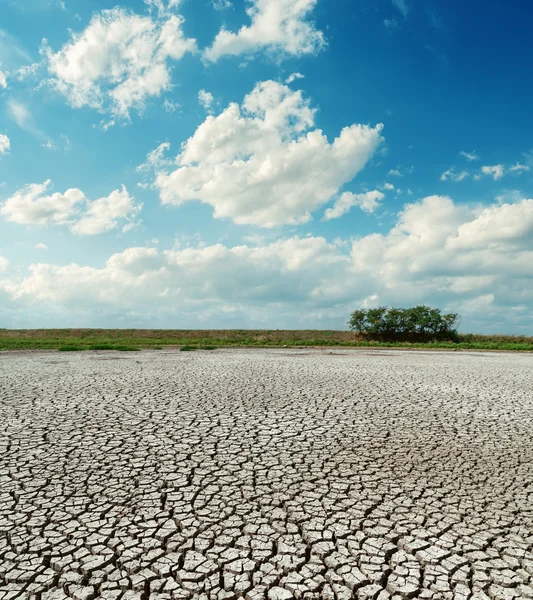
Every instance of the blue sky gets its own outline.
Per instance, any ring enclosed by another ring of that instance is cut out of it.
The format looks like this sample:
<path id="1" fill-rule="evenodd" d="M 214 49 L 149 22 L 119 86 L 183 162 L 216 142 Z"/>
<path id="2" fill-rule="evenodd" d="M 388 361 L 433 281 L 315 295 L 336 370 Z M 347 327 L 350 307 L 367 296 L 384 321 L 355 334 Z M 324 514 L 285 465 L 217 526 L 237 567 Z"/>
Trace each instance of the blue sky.
<path id="1" fill-rule="evenodd" d="M 0 327 L 57 326 L 343 328 L 350 312 L 359 306 L 428 304 L 461 313 L 463 331 L 533 333 L 533 157 L 529 37 L 533 8 L 520 0 L 480 2 L 401 0 L 154 0 L 127 2 L 60 0 L 0 0 Z"/>

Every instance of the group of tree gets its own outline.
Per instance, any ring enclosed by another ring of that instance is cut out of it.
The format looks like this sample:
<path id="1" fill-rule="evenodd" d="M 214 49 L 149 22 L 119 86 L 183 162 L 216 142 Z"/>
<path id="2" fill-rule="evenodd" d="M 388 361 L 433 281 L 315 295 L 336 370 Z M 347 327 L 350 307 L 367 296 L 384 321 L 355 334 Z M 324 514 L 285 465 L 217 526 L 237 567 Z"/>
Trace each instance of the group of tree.
<path id="1" fill-rule="evenodd" d="M 406 309 L 383 307 L 357 310 L 353 312 L 348 323 L 351 330 L 373 339 L 386 340 L 429 341 L 433 340 L 448 341 L 455 341 L 458 337 L 457 327 L 459 320 L 459 315 L 454 313 L 442 314 L 441 310 L 422 305 Z"/>

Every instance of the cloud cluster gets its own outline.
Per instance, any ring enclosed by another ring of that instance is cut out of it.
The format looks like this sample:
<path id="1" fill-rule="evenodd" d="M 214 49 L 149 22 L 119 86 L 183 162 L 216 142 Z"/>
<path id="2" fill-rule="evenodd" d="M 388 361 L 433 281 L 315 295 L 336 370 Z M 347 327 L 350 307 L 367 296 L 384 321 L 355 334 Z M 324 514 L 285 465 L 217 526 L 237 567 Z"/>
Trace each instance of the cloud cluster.
<path id="1" fill-rule="evenodd" d="M 119 190 L 115 190 L 107 196 L 93 201 L 89 200 L 81 190 L 74 188 L 69 189 L 62 193 L 47 194 L 51 186 L 50 179 L 41 184 L 31 184 L 22 188 L 0 205 L 0 214 L 8 221 L 25 225 L 67 225 L 74 234 L 83 235 L 95 235 L 116 229 L 123 223 L 122 230 L 126 231 L 136 224 L 136 220 L 143 205 L 135 202 L 124 186 Z"/>
<path id="2" fill-rule="evenodd" d="M 337 218 L 349 212 L 352 207 L 356 206 L 365 212 L 369 213 L 373 213 L 380 205 L 381 200 L 385 197 L 382 192 L 375 190 L 364 193 L 356 194 L 349 192 L 343 193 L 335 202 L 334 207 L 326 209 L 324 216 L 324 220 L 329 220 Z"/>
<path id="3" fill-rule="evenodd" d="M 505 176 L 510 174 L 519 175 L 530 170 L 529 166 L 517 162 L 516 164 L 508 168 L 501 164 L 482 166 L 478 173 L 473 174 L 473 178 L 476 182 L 484 176 L 490 176 L 495 181 L 499 181 Z M 440 181 L 447 181 L 460 182 L 470 177 L 471 173 L 464 170 L 457 172 L 455 167 L 451 167 L 440 175 Z M 470 154 L 464 152 L 459 153 L 470 161 L 479 159 L 474 153 Z"/>
<path id="4" fill-rule="evenodd" d="M 67 98 L 70 104 L 76 108 L 88 106 L 104 111 L 108 110 L 118 117 L 128 118 L 132 109 L 142 110 L 148 97 L 158 96 L 170 87 L 171 81 L 169 61 L 181 59 L 186 53 L 196 51 L 196 40 L 186 38 L 182 29 L 183 20 L 180 16 L 164 12 L 156 16 L 140 16 L 130 11 L 118 7 L 96 13 L 85 30 L 78 34 L 72 34 L 72 40 L 55 54 L 46 44 L 43 50 L 51 78 L 50 83 Z"/>
<path id="5" fill-rule="evenodd" d="M 264 244 L 229 247 L 222 245 L 180 248 L 162 252 L 154 248 L 132 248 L 110 257 L 104 268 L 71 265 L 34 264 L 25 278 L 4 280 L 0 286 L 15 300 L 70 307 L 101 306 L 149 315 L 154 306 L 168 314 L 195 312 L 208 320 L 232 313 L 251 325 L 248 317 L 253 314 L 257 324 L 264 319 L 274 326 L 313 326 L 329 324 L 340 327 L 354 307 L 384 304 L 399 306 L 425 302 L 464 314 L 466 328 L 490 330 L 532 327 L 533 320 L 527 308 L 533 300 L 533 289 L 528 284 L 533 276 L 533 199 L 481 208 L 455 204 L 449 197 L 431 196 L 405 206 L 393 228 L 386 234 L 372 234 L 356 240 L 344 251 L 345 244 L 331 244 L 321 237 L 295 237 Z"/>
<path id="6" fill-rule="evenodd" d="M 311 213 L 334 197 L 342 186 L 353 179 L 365 165 L 381 142 L 381 125 L 374 127 L 355 124 L 345 128 L 331 144 L 321 130 L 314 128 L 315 111 L 301 93 L 274 81 L 266 81 L 258 84 L 245 98 L 241 106 L 233 102 L 218 116 L 209 116 L 183 145 L 176 159 L 177 168 L 158 170 L 155 182 L 163 204 L 177 204 L 197 200 L 213 206 L 215 218 L 231 218 L 235 223 L 256 225 L 267 228 L 306 222 L 311 218 Z"/>
<path id="7" fill-rule="evenodd" d="M 4 134 L 0 134 L 0 155 L 5 154 L 10 151 L 10 140 L 8 136 Z"/>
<path id="8" fill-rule="evenodd" d="M 250 0 L 251 6 L 246 10 L 251 21 L 250 25 L 244 26 L 236 33 L 229 31 L 222 27 L 211 46 L 205 50 L 203 56 L 206 61 L 215 62 L 225 55 L 237 55 L 250 54 L 264 49 L 272 51 L 296 56 L 316 52 L 326 45 L 323 33 L 315 28 L 314 24 L 307 19 L 319 0 Z"/>

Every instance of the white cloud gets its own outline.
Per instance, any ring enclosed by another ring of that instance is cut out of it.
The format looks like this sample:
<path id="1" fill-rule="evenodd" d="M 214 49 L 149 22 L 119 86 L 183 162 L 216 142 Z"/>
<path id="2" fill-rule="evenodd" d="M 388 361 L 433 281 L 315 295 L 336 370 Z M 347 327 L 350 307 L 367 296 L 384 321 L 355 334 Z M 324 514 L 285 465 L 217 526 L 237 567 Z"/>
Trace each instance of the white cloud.
<path id="1" fill-rule="evenodd" d="M 49 248 L 43 243 L 37 243 L 35 246 L 36 249 L 41 250 L 46 250 Z"/>
<path id="2" fill-rule="evenodd" d="M 481 209 L 473 220 L 463 224 L 458 228 L 456 236 L 449 238 L 447 244 L 449 248 L 480 248 L 499 247 L 503 245 L 507 248 L 519 245 L 520 241 L 533 235 L 533 200 L 524 199 L 518 202 L 511 204 L 506 203 Z"/>
<path id="3" fill-rule="evenodd" d="M 336 201 L 333 207 L 326 210 L 324 214 L 324 220 L 329 220 L 338 218 L 348 212 L 352 207 L 357 206 L 366 213 L 373 213 L 380 205 L 380 201 L 385 197 L 382 192 L 375 190 L 364 193 L 356 194 L 349 192 L 343 193 Z"/>
<path id="4" fill-rule="evenodd" d="M 301 326 L 342 325 L 354 308 L 379 304 L 402 306 L 424 303 L 465 314 L 465 327 L 473 325 L 487 330 L 519 331 L 532 326 L 533 291 L 530 285 L 532 263 L 533 200 L 522 200 L 513 204 L 493 205 L 482 208 L 455 204 L 449 197 L 432 196 L 405 206 L 391 230 L 386 235 L 372 234 L 354 241 L 346 252 L 344 242 L 331 244 L 321 237 L 290 238 L 267 243 L 259 238 L 255 244 L 230 247 L 221 244 L 179 248 L 161 252 L 154 248 L 131 248 L 110 257 L 102 268 L 73 264 L 34 264 L 26 275 L 3 280 L 0 285 L 22 308 L 31 303 L 75 311 L 93 311 L 96 304 L 108 315 L 122 315 L 127 311 L 135 311 L 149 322 L 162 314 L 167 315 L 167 324 L 178 318 L 214 326 L 231 313 L 239 323 L 251 325 L 265 322 L 274 327 L 297 323 Z M 520 322 L 513 320 L 515 314 L 522 315 Z"/>
<path id="5" fill-rule="evenodd" d="M 0 71 L 0 88 L 6 89 L 7 87 L 7 75 L 2 71 Z"/>
<path id="6" fill-rule="evenodd" d="M 180 108 L 180 104 L 178 103 L 173 102 L 167 99 L 165 99 L 163 103 L 163 107 L 165 111 L 169 113 L 173 113 Z"/>
<path id="7" fill-rule="evenodd" d="M 407 3 L 406 0 L 392 0 L 392 3 L 397 10 L 401 13 L 405 20 L 410 11 L 410 8 Z"/>
<path id="8" fill-rule="evenodd" d="M 10 149 L 10 140 L 8 136 L 4 134 L 0 134 L 0 155 L 8 153 Z"/>
<path id="9" fill-rule="evenodd" d="M 2 272 L 6 270 L 9 263 L 9 261 L 3 257 L 1 255 L 0 257 L 0 272 Z"/>
<path id="10" fill-rule="evenodd" d="M 241 106 L 233 102 L 219 116 L 209 116 L 183 145 L 176 160 L 177 168 L 173 170 L 159 170 L 155 181 L 163 204 L 177 204 L 197 200 L 213 206 L 215 218 L 230 218 L 237 224 L 251 224 L 269 228 L 287 224 L 297 224 L 310 220 L 312 212 L 335 196 L 343 185 L 352 180 L 365 165 L 382 140 L 380 133 L 383 126 L 352 125 L 343 129 L 339 136 L 330 144 L 321 130 L 313 129 L 315 112 L 299 92 L 273 81 L 267 81 L 258 84 L 245 98 Z"/>
<path id="11" fill-rule="evenodd" d="M 152 173 L 174 163 L 165 157 L 165 153 L 170 149 L 170 143 L 164 142 L 152 151 L 147 154 L 145 163 L 140 165 L 135 169 L 139 173 Z"/>
<path id="12" fill-rule="evenodd" d="M 482 166 L 481 171 L 483 174 L 492 176 L 495 181 L 501 179 L 504 175 L 505 171 L 503 166 L 500 163 L 499 165 L 489 166 Z"/>
<path id="13" fill-rule="evenodd" d="M 228 9 L 233 7 L 232 1 L 228 0 L 212 0 L 212 5 L 215 10 L 220 11 Z"/>
<path id="14" fill-rule="evenodd" d="M 207 112 L 211 112 L 213 103 L 214 103 L 214 98 L 212 94 L 203 89 L 198 92 L 198 100 L 201 105 Z"/>
<path id="15" fill-rule="evenodd" d="M 211 246 L 186 248 L 161 252 L 154 248 L 131 248 L 110 257 L 104 268 L 85 267 L 75 264 L 60 266 L 42 264 L 32 265 L 30 275 L 21 282 L 8 284 L 7 288 L 15 298 L 29 297 L 37 300 L 65 304 L 104 303 L 128 308 L 151 305 L 156 301 L 162 306 L 175 306 L 177 301 L 184 310 L 200 301 L 212 305 L 264 302 L 274 305 L 279 303 L 305 301 L 327 293 L 327 283 L 332 282 L 349 263 L 349 258 L 340 254 L 335 246 L 329 244 L 322 238 L 291 238 L 260 247 L 238 246 L 230 248 L 219 244 Z"/>
<path id="16" fill-rule="evenodd" d="M 463 156 L 466 160 L 471 161 L 479 160 L 479 156 L 475 152 L 470 152 L 462 151 L 461 150 L 460 155 Z"/>
<path id="17" fill-rule="evenodd" d="M 196 51 L 196 41 L 185 37 L 182 30 L 182 19 L 178 15 L 140 16 L 119 7 L 95 14 L 86 29 L 78 34 L 72 34 L 72 40 L 55 54 L 45 43 L 44 51 L 51 77 L 50 83 L 65 96 L 74 108 L 88 106 L 128 119 L 131 109 L 142 110 L 148 98 L 156 96 L 169 89 L 171 83 L 169 61 L 181 59 L 186 53 Z"/>
<path id="18" fill-rule="evenodd" d="M 509 169 L 509 172 L 512 172 L 518 174 L 522 174 L 522 173 L 530 171 L 530 167 L 526 165 L 520 164 L 518 161 L 517 164 L 513 166 Z"/>
<path id="19" fill-rule="evenodd" d="M 317 30 L 312 22 L 308 20 L 309 15 L 316 5 L 318 0 L 250 0 L 251 5 L 246 11 L 251 21 L 251 25 L 243 26 L 236 34 L 223 28 L 218 33 L 211 47 L 204 51 L 204 59 L 215 63 L 220 57 L 227 55 L 235 55 L 250 54 L 264 49 L 296 56 L 306 54 L 315 53 L 325 45 L 323 33 Z"/>
<path id="20" fill-rule="evenodd" d="M 389 191 L 393 191 L 395 190 L 395 186 L 387 182 L 385 182 L 380 186 L 380 190 L 381 189 Z"/>
<path id="21" fill-rule="evenodd" d="M 467 178 L 470 174 L 466 171 L 464 171 L 457 173 L 453 167 L 443 173 L 440 177 L 440 181 L 445 181 L 450 180 L 456 182 L 460 182 Z"/>
<path id="22" fill-rule="evenodd" d="M 404 177 L 403 176 L 399 169 L 393 169 L 388 172 L 389 177 L 390 176 Z"/>
<path id="23" fill-rule="evenodd" d="M 294 72 L 296 73 L 292 73 L 285 81 L 286 84 L 290 84 L 297 80 L 305 78 L 305 76 L 298 72 Z"/>
<path id="24" fill-rule="evenodd" d="M 0 214 L 7 220 L 18 224 L 31 225 L 67 225 L 73 233 L 83 235 L 93 235 L 116 229 L 122 220 L 126 222 L 121 230 L 126 231 L 133 226 L 143 205 L 134 202 L 124 186 L 119 190 L 114 191 L 108 196 L 91 202 L 80 189 L 70 188 L 63 193 L 46 194 L 52 184 L 49 180 L 41 184 L 31 184 L 22 188 L 0 206 Z"/>

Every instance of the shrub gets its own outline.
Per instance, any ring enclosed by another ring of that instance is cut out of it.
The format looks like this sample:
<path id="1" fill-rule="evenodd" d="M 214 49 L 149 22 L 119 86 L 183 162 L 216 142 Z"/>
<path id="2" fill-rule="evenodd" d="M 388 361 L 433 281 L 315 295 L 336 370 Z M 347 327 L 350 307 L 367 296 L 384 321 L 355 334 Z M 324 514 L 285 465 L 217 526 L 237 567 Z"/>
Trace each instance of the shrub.
<path id="1" fill-rule="evenodd" d="M 383 307 L 368 309 L 360 309 L 353 312 L 348 323 L 351 330 L 372 339 L 391 340 L 424 341 L 439 340 L 457 341 L 458 337 L 457 328 L 459 317 L 456 313 L 442 314 L 441 310 L 422 305 L 406 309 Z"/>

